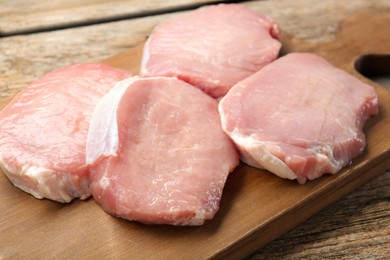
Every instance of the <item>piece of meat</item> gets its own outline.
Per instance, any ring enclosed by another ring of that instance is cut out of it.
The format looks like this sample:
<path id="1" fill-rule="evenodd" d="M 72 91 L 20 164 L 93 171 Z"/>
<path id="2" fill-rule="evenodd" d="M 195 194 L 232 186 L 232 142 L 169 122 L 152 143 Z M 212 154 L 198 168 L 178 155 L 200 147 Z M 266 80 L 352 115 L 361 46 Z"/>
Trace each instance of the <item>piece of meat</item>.
<path id="1" fill-rule="evenodd" d="M 361 154 L 365 146 L 365 138 L 362 128 L 367 119 L 378 112 L 378 100 L 376 92 L 373 87 L 364 83 L 342 70 L 336 68 L 323 59 L 313 54 L 301 53 L 293 53 L 285 56 L 266 66 L 260 71 L 235 85 L 221 101 L 219 107 L 223 129 L 235 142 L 241 153 L 241 159 L 248 164 L 255 167 L 264 168 L 281 177 L 291 179 L 296 179 L 301 183 L 317 178 L 326 173 L 335 173 L 350 163 L 351 159 Z"/>
<path id="2" fill-rule="evenodd" d="M 68 202 L 77 197 L 84 199 L 90 196 L 88 172 L 85 160 L 86 141 L 89 122 L 96 104 L 100 98 L 112 88 L 116 82 L 132 75 L 128 72 L 101 64 L 81 64 L 57 69 L 37 80 L 23 90 L 0 112 L 0 165 L 3 171 L 14 185 L 40 199 L 46 198 L 61 202 Z"/>
<path id="3" fill-rule="evenodd" d="M 218 208 L 226 178 L 239 162 L 238 152 L 230 139 L 222 130 L 216 101 L 201 91 L 178 79 L 161 77 L 143 78 L 135 77 L 121 82 L 107 95 L 99 103 L 92 118 L 87 143 L 87 161 L 90 165 L 91 191 L 93 196 L 106 212 L 127 219 L 150 224 L 201 225 L 205 220 L 213 218 Z"/>
<path id="4" fill-rule="evenodd" d="M 243 6 L 234 4 L 222 4 L 213 6 L 204 7 L 159 25 L 153 32 L 145 45 L 141 69 L 141 76 L 166 76 L 179 78 L 203 90 L 214 97 L 224 96 L 234 84 L 257 71 L 277 57 L 281 45 L 278 39 L 280 32 L 278 27 L 271 18 L 265 16 L 255 12 Z"/>

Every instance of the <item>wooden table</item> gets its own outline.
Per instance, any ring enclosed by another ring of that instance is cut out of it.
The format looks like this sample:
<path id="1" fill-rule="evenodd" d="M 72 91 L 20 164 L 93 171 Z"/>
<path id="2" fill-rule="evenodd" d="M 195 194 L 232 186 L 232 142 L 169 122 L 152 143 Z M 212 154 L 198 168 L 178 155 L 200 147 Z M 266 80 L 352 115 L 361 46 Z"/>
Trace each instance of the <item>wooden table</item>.
<path id="1" fill-rule="evenodd" d="M 191 1 L 187 0 L 151 1 L 120 0 L 113 2 L 103 0 L 53 1 L 23 0 L 25 1 L 0 1 L 0 98 L 10 98 L 33 80 L 54 68 L 75 63 L 99 61 L 126 50 L 144 40 L 156 25 L 183 12 L 204 4 L 222 2 L 201 0 Z M 382 259 L 390 257 L 390 171 L 386 171 L 371 181 L 266 246 L 255 252 L 249 259 L 284 259 L 288 258 L 325 259 L 348 259 L 352 258 L 365 259 Z M 255 10 L 274 17 L 283 29 L 294 36 L 307 40 L 319 42 L 331 40 L 334 36 L 338 23 L 347 17 L 361 12 L 372 11 L 386 13 L 390 13 L 390 0 L 357 0 L 353 1 L 341 0 L 312 1 L 298 0 L 248 1 L 242 3 Z M 388 79 L 382 79 L 382 84 L 389 84 Z M 3 259 L 2 250 L 0 241 L 0 259 Z"/>

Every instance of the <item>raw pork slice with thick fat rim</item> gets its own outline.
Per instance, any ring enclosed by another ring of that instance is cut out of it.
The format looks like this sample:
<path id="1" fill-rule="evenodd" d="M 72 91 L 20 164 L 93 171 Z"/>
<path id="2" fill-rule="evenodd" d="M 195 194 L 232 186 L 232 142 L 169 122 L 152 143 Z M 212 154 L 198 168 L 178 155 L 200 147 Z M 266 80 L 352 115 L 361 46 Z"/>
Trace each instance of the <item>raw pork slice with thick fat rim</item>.
<path id="1" fill-rule="evenodd" d="M 166 22 L 157 26 L 145 44 L 141 68 L 141 76 L 166 76 L 179 78 L 201 89 L 213 97 L 222 97 L 236 83 L 254 73 L 270 62 L 277 58 L 281 45 L 278 40 L 280 32 L 278 27 L 271 18 L 253 11 L 243 6 L 235 4 L 221 4 L 201 8 Z"/>
<path id="2" fill-rule="evenodd" d="M 95 110 L 90 126 L 87 143 L 87 162 L 90 166 L 91 190 L 93 196 L 106 212 L 119 217 L 149 224 L 200 225 L 206 220 L 211 219 L 217 211 L 225 182 L 228 175 L 239 163 L 238 153 L 233 143 L 222 130 L 216 101 L 198 89 L 178 79 L 161 77 L 147 78 L 134 77 L 118 83 L 116 87 L 100 101 Z"/>
<path id="3" fill-rule="evenodd" d="M 301 183 L 317 178 L 326 173 L 336 173 L 343 167 L 349 164 L 353 158 L 361 154 L 365 146 L 365 136 L 362 130 L 367 119 L 378 112 L 378 99 L 375 89 L 359 80 L 346 72 L 335 67 L 317 55 L 305 53 L 291 53 L 266 66 L 260 71 L 235 85 L 219 103 L 219 108 L 223 129 L 235 142 L 241 154 L 241 159 L 249 165 L 260 168 L 264 168 L 281 177 L 291 179 L 296 179 Z"/>
<path id="4" fill-rule="evenodd" d="M 17 187 L 39 199 L 46 198 L 61 202 L 68 202 L 75 198 L 85 199 L 90 196 L 88 170 L 85 161 L 85 148 L 90 119 L 96 104 L 117 82 L 131 76 L 129 72 L 101 64 L 80 64 L 57 69 L 36 80 L 17 95 L 0 113 L 0 166 L 11 182 Z"/>

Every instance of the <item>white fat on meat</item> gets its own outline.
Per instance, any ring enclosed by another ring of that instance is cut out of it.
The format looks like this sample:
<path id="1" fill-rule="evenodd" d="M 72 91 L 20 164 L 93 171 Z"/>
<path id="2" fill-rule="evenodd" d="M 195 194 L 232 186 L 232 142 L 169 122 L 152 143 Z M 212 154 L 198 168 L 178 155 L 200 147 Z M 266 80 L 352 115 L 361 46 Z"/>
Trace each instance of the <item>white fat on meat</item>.
<path id="1" fill-rule="evenodd" d="M 349 164 L 353 158 L 361 154 L 365 147 L 365 136 L 362 130 L 366 120 L 378 112 L 378 99 L 375 89 L 344 71 L 335 67 L 317 55 L 305 53 L 291 53 L 266 66 L 258 72 L 235 85 L 219 103 L 219 110 L 223 129 L 232 138 L 239 150 L 243 161 L 252 166 L 266 169 L 282 178 L 296 179 L 301 183 L 317 178 L 326 173 L 336 173 L 343 167 Z"/>
<path id="2" fill-rule="evenodd" d="M 161 24 L 155 28 L 145 45 L 141 67 L 141 76 L 166 76 L 179 78 L 201 89 L 210 95 L 216 98 L 223 96 L 236 83 L 257 71 L 277 57 L 281 44 L 278 40 L 280 32 L 278 27 L 271 18 L 253 11 L 243 6 L 235 4 L 221 4 L 201 8 Z"/>
<path id="3" fill-rule="evenodd" d="M 232 141 L 222 130 L 216 101 L 198 89 L 178 79 L 161 77 L 141 78 L 135 77 L 118 83 L 115 88 L 100 101 L 95 110 L 91 122 L 88 136 L 86 157 L 89 164 L 92 195 L 105 211 L 116 216 L 149 224 L 194 225 L 201 225 L 206 220 L 213 218 L 218 209 L 224 185 L 228 175 L 239 163 L 238 153 Z"/>
<path id="4" fill-rule="evenodd" d="M 85 161 L 85 153 L 86 141 L 90 118 L 97 103 L 117 82 L 131 76 L 129 72 L 101 64 L 79 64 L 57 69 L 45 75 L 31 84 L 19 93 L 0 113 L 0 167 L 7 177 L 15 186 L 39 199 L 46 198 L 60 202 L 69 202 L 75 198 L 85 199 L 90 196 L 88 170 Z"/>

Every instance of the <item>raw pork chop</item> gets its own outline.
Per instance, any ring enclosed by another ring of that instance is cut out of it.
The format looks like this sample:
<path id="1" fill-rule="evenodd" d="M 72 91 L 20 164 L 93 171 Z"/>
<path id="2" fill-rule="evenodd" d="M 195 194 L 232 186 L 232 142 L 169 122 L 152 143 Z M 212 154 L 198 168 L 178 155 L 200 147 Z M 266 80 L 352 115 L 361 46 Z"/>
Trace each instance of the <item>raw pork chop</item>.
<path id="1" fill-rule="evenodd" d="M 91 192 L 96 200 L 106 212 L 120 217 L 145 223 L 183 225 L 200 225 L 206 220 L 212 218 L 218 209 L 223 188 L 228 175 L 239 162 L 239 157 L 234 145 L 221 127 L 216 101 L 201 91 L 178 79 L 161 77 L 141 79 L 136 77 L 121 82 L 106 96 L 99 103 L 92 118 L 87 144 L 87 162 L 92 164 L 90 168 Z"/>
<path id="2" fill-rule="evenodd" d="M 323 59 L 313 54 L 297 53 L 287 55 L 268 65 L 252 76 L 238 83 L 231 90 L 220 102 L 219 107 L 223 127 L 237 145 L 241 153 L 242 160 L 255 167 L 264 168 L 283 178 L 296 179 L 301 183 L 317 178 L 326 173 L 335 173 L 343 167 L 349 164 L 352 158 L 360 154 L 365 146 L 365 137 L 362 131 L 365 121 L 371 116 L 377 113 L 378 105 L 377 95 L 374 88 L 362 82 L 345 72 L 332 66 Z"/>
<path id="3" fill-rule="evenodd" d="M 214 97 L 222 96 L 236 83 L 257 71 L 277 57 L 281 45 L 278 40 L 279 34 L 279 29 L 272 19 L 250 10 L 243 6 L 231 4 L 219 5 L 201 8 L 195 11 L 162 24 L 155 29 L 145 46 L 141 70 L 141 76 L 175 76 L 203 90 Z"/>
<path id="4" fill-rule="evenodd" d="M 128 72 L 110 67 L 102 64 L 87 64 L 72 66 L 58 69 L 51 72 L 27 87 L 12 100 L 0 113 L 0 165 L 6 175 L 15 186 L 31 194 L 37 198 L 47 198 L 61 202 L 68 202 L 77 197 L 84 199 L 90 196 L 88 175 L 88 171 L 85 162 L 85 152 L 87 133 L 94 107 L 100 98 L 111 89 L 116 82 L 130 76 Z"/>

